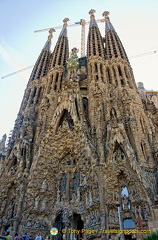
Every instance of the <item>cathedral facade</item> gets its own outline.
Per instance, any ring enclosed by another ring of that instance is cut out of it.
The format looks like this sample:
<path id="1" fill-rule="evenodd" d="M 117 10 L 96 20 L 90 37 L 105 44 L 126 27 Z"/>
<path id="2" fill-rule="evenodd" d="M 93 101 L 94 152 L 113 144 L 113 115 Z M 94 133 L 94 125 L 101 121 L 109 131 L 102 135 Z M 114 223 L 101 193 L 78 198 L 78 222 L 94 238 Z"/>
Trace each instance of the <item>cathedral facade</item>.
<path id="1" fill-rule="evenodd" d="M 1 232 L 10 228 L 13 234 L 17 233 L 22 234 L 26 232 L 33 236 L 39 233 L 44 237 L 48 236 L 51 228 L 56 227 L 59 232 L 53 239 L 107 239 L 110 233 L 102 230 L 111 230 L 113 239 L 118 239 L 119 230 L 133 229 L 138 230 L 154 230 L 158 228 L 158 172 L 157 168 L 158 146 L 158 115 L 156 105 L 147 99 L 142 99 L 138 91 L 131 66 L 123 46 L 108 16 L 108 12 L 104 12 L 105 22 L 105 36 L 101 34 L 94 16 L 95 10 L 90 10 L 90 22 L 87 43 L 87 53 L 85 57 L 77 58 L 76 48 L 72 49 L 70 56 L 67 33 L 67 18 L 64 19 L 63 28 L 52 53 L 50 49 L 53 29 L 51 29 L 48 39 L 37 60 L 27 85 L 12 135 L 9 141 L 6 158 L 1 160 L 0 223 Z M 123 239 L 140 238 L 139 232 L 135 234 L 122 234 Z"/>

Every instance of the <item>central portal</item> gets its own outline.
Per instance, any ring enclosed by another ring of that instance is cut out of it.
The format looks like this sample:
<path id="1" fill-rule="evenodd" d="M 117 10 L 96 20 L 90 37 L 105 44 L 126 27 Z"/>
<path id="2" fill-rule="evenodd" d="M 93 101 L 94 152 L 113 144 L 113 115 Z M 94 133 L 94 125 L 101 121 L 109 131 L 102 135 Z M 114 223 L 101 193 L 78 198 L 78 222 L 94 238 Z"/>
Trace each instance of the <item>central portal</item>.
<path id="1" fill-rule="evenodd" d="M 81 240 L 79 239 L 83 238 L 83 233 L 81 233 L 81 231 L 84 227 L 83 221 L 81 219 L 81 215 L 77 214 L 73 214 L 73 216 L 71 222 L 71 229 L 74 230 L 80 230 L 78 234 L 74 233 L 70 233 L 69 238 L 71 240 L 75 239 L 76 237 L 76 240 Z"/>

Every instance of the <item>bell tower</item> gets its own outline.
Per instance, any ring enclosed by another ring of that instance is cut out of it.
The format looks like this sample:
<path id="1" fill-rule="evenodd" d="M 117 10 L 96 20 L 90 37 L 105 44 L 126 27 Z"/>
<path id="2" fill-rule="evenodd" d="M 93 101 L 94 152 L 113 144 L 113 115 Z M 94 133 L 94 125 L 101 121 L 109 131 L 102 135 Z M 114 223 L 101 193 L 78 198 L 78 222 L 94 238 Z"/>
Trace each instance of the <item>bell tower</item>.
<path id="1" fill-rule="evenodd" d="M 87 42 L 87 56 L 78 59 L 78 51 L 74 46 L 69 54 L 69 49 L 67 29 L 68 18 L 63 19 L 63 27 L 53 51 L 49 50 L 54 29 L 50 29 L 48 38 L 36 62 L 28 83 L 8 147 L 7 155 L 1 166 L 0 191 L 0 230 L 11 229 L 13 236 L 17 231 L 20 235 L 25 232 L 34 237 L 39 231 L 43 238 L 48 236 L 52 227 L 56 227 L 59 232 L 55 239 L 98 239 L 106 240 L 109 236 L 105 230 L 112 230 L 113 239 L 117 239 L 119 231 L 123 229 L 151 230 L 157 227 L 158 177 L 157 163 L 158 141 L 158 126 L 157 122 L 158 116 L 156 106 L 150 101 L 141 99 L 136 86 L 132 69 L 123 45 L 112 24 L 109 17 L 109 12 L 105 11 L 103 15 L 105 19 L 105 36 L 101 34 L 95 18 L 95 10 L 89 10 L 90 20 Z M 127 239 L 126 233 L 123 239 Z M 131 234 L 131 238 L 135 236 Z"/>

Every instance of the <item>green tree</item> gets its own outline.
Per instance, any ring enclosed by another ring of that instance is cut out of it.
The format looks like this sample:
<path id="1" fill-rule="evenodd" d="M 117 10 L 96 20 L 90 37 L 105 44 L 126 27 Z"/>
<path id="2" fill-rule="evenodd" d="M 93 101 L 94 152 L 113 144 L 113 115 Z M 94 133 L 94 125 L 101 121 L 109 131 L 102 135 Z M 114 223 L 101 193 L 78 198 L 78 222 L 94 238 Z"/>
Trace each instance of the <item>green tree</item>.
<path id="1" fill-rule="evenodd" d="M 148 235 L 147 237 L 143 238 L 143 240 L 158 240 L 158 231 L 154 232 Z"/>

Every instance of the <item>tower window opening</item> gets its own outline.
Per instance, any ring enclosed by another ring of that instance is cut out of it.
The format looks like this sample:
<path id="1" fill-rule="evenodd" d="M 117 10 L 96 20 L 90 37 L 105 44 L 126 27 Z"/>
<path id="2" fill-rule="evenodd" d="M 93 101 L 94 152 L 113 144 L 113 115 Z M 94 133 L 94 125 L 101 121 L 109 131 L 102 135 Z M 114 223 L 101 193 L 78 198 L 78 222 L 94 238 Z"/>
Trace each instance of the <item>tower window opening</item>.
<path id="1" fill-rule="evenodd" d="M 88 101 L 87 97 L 85 97 L 82 99 L 83 103 L 83 108 L 85 117 L 87 121 L 88 126 L 89 125 L 88 114 Z"/>
<path id="2" fill-rule="evenodd" d="M 95 72 L 99 72 L 98 71 L 97 63 L 93 64 L 95 65 Z"/>
<path id="3" fill-rule="evenodd" d="M 32 96 L 32 98 L 34 98 L 36 94 L 36 88 L 34 88 Z"/>
<path id="4" fill-rule="evenodd" d="M 103 73 L 103 67 L 101 63 L 100 65 L 100 71 L 102 75 Z"/>
<path id="5" fill-rule="evenodd" d="M 24 157 L 26 156 L 26 148 L 22 148 L 21 152 L 21 156 Z"/>
<path id="6" fill-rule="evenodd" d="M 128 68 L 124 67 L 125 75 L 128 80 L 128 74 L 127 69 Z"/>
<path id="7" fill-rule="evenodd" d="M 120 79 L 122 87 L 123 86 L 125 85 L 125 84 L 123 79 Z"/>
<path id="8" fill-rule="evenodd" d="M 67 180 L 66 173 L 63 173 L 61 177 L 60 184 L 60 191 L 62 192 L 66 191 L 66 184 Z"/>
<path id="9" fill-rule="evenodd" d="M 98 75 L 96 75 L 96 80 L 98 80 Z"/>
<path id="10" fill-rule="evenodd" d="M 57 88 L 57 85 L 59 74 L 57 71 L 55 81 L 54 90 L 58 89 Z"/>
<path id="11" fill-rule="evenodd" d="M 80 119 L 78 108 L 77 99 L 75 99 L 76 112 L 79 119 Z"/>
<path id="12" fill-rule="evenodd" d="M 113 73 L 116 80 L 116 72 L 114 66 L 113 68 Z"/>
<path id="13" fill-rule="evenodd" d="M 17 165 L 17 157 L 14 157 L 13 163 L 13 167 Z"/>
<path id="14" fill-rule="evenodd" d="M 40 87 L 38 93 L 37 98 L 37 102 L 38 104 L 40 97 L 41 99 L 42 91 L 42 87 Z"/>
<path id="15" fill-rule="evenodd" d="M 112 81 L 110 70 L 108 67 L 106 70 L 108 82 L 109 82 L 111 85 Z"/>
<path id="16" fill-rule="evenodd" d="M 122 72 L 120 66 L 118 66 L 118 71 L 120 76 L 122 76 Z"/>
<path id="17" fill-rule="evenodd" d="M 60 78 L 60 90 L 62 88 L 62 84 L 63 74 L 63 72 Z"/>
<path id="18" fill-rule="evenodd" d="M 74 174 L 73 185 L 73 190 L 77 190 L 79 188 L 80 182 L 80 173 L 79 172 L 75 172 Z"/>

